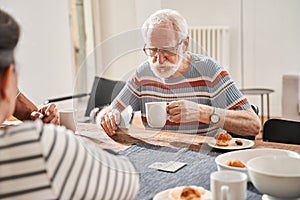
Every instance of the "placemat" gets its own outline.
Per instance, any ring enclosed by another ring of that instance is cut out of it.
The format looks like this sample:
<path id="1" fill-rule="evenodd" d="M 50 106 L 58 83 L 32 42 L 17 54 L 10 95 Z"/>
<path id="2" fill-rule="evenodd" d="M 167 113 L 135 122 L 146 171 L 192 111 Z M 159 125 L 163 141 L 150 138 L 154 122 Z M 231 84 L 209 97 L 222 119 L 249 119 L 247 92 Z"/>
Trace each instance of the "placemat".
<path id="1" fill-rule="evenodd" d="M 135 200 L 151 200 L 158 192 L 174 187 L 188 185 L 193 185 L 200 186 L 210 191 L 210 175 L 213 171 L 217 171 L 217 167 L 214 160 L 220 153 L 208 151 L 200 151 L 198 152 L 190 150 L 186 148 L 174 148 L 158 146 L 147 144 L 135 144 L 122 151 L 117 153 L 128 157 L 136 167 L 140 175 L 140 190 Z M 149 165 L 155 162 L 166 162 L 168 161 L 175 161 L 188 163 L 186 164 L 188 165 L 174 173 L 170 172 L 166 172 L 148 168 Z M 247 190 L 247 199 L 252 200 L 256 200 L 261 199 L 261 195 L 254 187 L 251 183 L 248 183 Z"/>

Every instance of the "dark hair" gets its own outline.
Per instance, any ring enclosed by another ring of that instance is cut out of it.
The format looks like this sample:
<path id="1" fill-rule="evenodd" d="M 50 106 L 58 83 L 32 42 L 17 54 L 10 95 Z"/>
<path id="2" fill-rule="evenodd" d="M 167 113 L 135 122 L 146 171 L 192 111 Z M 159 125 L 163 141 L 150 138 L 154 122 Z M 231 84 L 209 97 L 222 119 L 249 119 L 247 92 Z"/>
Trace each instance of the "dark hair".
<path id="1" fill-rule="evenodd" d="M 20 28 L 17 22 L 8 14 L 2 10 L 0 8 L 0 70 L 7 67 L 11 64 L 14 64 L 14 50 L 18 42 L 20 34 Z"/>

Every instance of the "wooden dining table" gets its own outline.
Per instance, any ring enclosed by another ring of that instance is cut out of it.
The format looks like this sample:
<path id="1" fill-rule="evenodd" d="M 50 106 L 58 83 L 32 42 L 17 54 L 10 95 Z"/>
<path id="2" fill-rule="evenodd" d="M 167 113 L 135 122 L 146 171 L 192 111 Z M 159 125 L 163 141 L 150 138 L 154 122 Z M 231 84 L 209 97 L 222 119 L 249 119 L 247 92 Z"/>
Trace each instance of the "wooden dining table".
<path id="1" fill-rule="evenodd" d="M 207 143 L 212 137 L 195 134 L 189 134 L 177 132 L 164 131 L 152 129 L 153 130 L 147 129 L 140 125 L 133 125 L 128 129 L 118 129 L 114 136 L 110 137 L 98 126 L 94 124 L 84 123 L 78 123 L 78 129 L 77 134 L 87 142 L 93 145 L 95 145 L 101 148 L 111 149 L 115 151 L 123 150 L 133 144 L 150 144 L 164 146 L 168 147 L 183 148 L 188 148 L 195 151 L 208 146 Z M 254 140 L 254 146 L 251 147 L 251 149 L 262 148 L 272 148 L 289 150 L 294 151 L 300 154 L 300 145 L 280 143 L 267 142 L 260 140 Z M 212 151 L 221 152 L 225 152 L 222 150 L 215 149 Z"/>

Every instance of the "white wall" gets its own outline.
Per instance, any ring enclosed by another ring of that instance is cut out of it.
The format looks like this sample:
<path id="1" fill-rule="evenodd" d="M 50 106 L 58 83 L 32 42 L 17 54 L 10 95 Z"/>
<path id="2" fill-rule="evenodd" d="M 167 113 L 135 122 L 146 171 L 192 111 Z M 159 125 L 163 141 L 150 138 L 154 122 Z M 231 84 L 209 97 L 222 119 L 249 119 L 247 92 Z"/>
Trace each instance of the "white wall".
<path id="1" fill-rule="evenodd" d="M 151 1 L 145 0 L 125 0 L 121 1 L 117 0 L 102 0 L 97 2 L 97 6 L 99 9 L 95 11 L 97 18 L 95 19 L 97 36 L 96 37 L 96 48 L 94 53 L 98 61 L 97 66 L 97 75 L 104 76 L 113 79 L 120 79 L 125 80 L 131 75 L 138 65 L 146 59 L 146 57 L 142 51 L 144 40 L 143 42 L 140 28 L 145 19 L 153 12 L 160 8 L 160 0 L 155 0 Z"/>
<path id="2" fill-rule="evenodd" d="M 50 97 L 61 96 L 65 94 L 71 94 L 73 91 L 73 60 L 69 21 L 69 7 L 68 0 L 28 0 L 24 1 L 16 0 L 0 0 L 0 7 L 12 15 L 19 23 L 21 27 L 21 36 L 16 55 L 16 61 L 19 68 L 19 86 L 22 92 L 37 104 L 42 103 L 46 98 Z"/>
<path id="3" fill-rule="evenodd" d="M 95 54 L 98 62 L 96 68 L 96 74 L 99 76 L 105 76 L 112 79 L 122 79 L 125 70 L 126 72 L 130 68 L 129 65 L 133 63 L 128 62 L 128 56 L 126 50 L 125 43 L 131 40 L 126 35 L 128 31 L 136 28 L 135 1 L 133 0 L 126 0 L 122 1 L 114 0 L 106 1 L 108 0 L 102 0 L 97 2 L 98 10 L 95 11 L 97 18 L 95 18 L 96 28 L 96 34 L 98 35 L 96 38 L 95 50 L 89 57 L 93 56 Z M 131 55 L 131 60 L 136 60 L 137 56 Z"/>
<path id="4" fill-rule="evenodd" d="M 274 89 L 275 93 L 270 94 L 271 108 L 271 115 L 281 116 L 282 74 L 296 74 L 300 75 L 300 64 L 299 60 L 300 50 L 300 15 L 299 11 L 300 5 L 300 0 L 246 0 L 245 3 L 246 9 L 245 18 L 247 21 L 246 25 L 245 38 L 246 43 L 245 50 L 245 86 L 250 87 L 264 87 Z M 259 98 L 249 97 L 251 99 L 259 101 Z M 250 8 L 248 12 L 246 8 Z"/>

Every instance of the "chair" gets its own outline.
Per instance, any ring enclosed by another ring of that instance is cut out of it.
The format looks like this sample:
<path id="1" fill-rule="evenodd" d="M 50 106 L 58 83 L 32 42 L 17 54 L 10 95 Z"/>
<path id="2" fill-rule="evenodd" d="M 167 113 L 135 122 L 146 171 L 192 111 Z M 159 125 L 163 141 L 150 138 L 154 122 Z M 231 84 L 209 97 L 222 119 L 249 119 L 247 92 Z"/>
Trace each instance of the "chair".
<path id="1" fill-rule="evenodd" d="M 91 93 L 85 93 L 67 96 L 56 98 L 51 99 L 47 99 L 44 103 L 44 104 L 62 101 L 68 100 L 76 98 L 79 98 L 90 95 L 87 106 L 85 113 L 85 117 L 89 117 L 91 110 L 96 107 L 102 108 L 102 107 L 111 103 L 125 85 L 126 82 L 113 80 L 101 77 L 95 77 L 92 88 Z"/>
<path id="2" fill-rule="evenodd" d="M 233 137 L 238 138 L 242 138 L 246 139 L 255 140 L 255 136 L 242 136 L 237 134 L 231 133 L 229 131 L 229 134 Z M 251 107 L 256 114 L 257 114 L 258 116 L 259 112 L 258 106 L 254 105 L 255 104 L 251 104 Z"/>
<path id="3" fill-rule="evenodd" d="M 282 80 L 282 118 L 291 120 L 295 120 L 300 121 L 300 75 L 283 75 Z"/>
<path id="4" fill-rule="evenodd" d="M 117 81 L 100 77 L 95 77 L 92 89 L 90 96 L 85 114 L 85 116 L 89 116 L 92 109 L 96 107 L 102 108 L 104 106 L 110 104 L 119 93 L 125 85 L 127 83 L 124 81 Z"/>
<path id="5" fill-rule="evenodd" d="M 298 121 L 294 121 L 279 119 L 271 119 L 267 121 L 266 121 L 264 125 L 263 132 L 263 141 L 276 142 L 283 143 L 296 144 L 300 144 L 300 122 Z"/>

